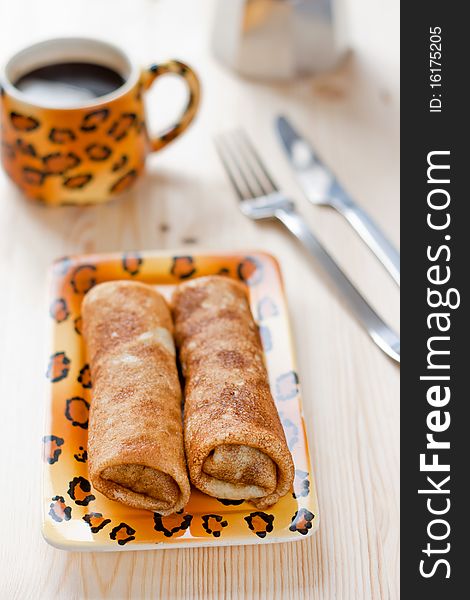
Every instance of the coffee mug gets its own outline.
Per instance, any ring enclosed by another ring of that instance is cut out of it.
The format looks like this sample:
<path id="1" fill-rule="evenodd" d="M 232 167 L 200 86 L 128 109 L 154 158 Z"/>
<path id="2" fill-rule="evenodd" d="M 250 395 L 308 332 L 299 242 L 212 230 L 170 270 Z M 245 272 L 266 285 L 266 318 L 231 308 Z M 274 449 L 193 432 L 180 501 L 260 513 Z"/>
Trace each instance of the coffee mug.
<path id="1" fill-rule="evenodd" d="M 52 39 L 33 45 L 18 53 L 8 62 L 1 76 L 1 122 L 2 134 L 1 155 L 4 168 L 11 179 L 28 197 L 49 205 L 80 204 L 103 202 L 128 189 L 143 170 L 147 153 L 160 150 L 184 132 L 196 115 L 200 96 L 199 82 L 194 72 L 188 65 L 176 60 L 153 65 L 143 70 L 138 69 L 123 51 L 107 42 L 80 38 Z M 154 138 L 148 133 L 143 98 L 144 93 L 158 77 L 170 73 L 183 77 L 189 92 L 184 111 L 178 122 Z M 88 88 L 81 90 L 82 80 Z M 41 95 L 41 82 L 46 86 Z M 85 90 L 91 97 L 84 98 Z M 34 86 L 39 82 L 39 92 Z"/>

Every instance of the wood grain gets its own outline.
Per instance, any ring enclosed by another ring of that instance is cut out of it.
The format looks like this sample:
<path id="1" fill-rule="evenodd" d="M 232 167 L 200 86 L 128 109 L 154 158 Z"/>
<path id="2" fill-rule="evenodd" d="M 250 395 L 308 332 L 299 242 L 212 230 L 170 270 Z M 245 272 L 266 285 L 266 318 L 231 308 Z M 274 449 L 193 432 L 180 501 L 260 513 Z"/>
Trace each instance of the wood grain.
<path id="1" fill-rule="evenodd" d="M 273 132 L 273 117 L 282 111 L 307 133 L 347 187 L 397 244 L 399 231 L 398 102 L 398 6 L 391 0 L 349 2 L 355 55 L 335 74 L 288 84 L 270 85 L 240 80 L 214 61 L 207 49 L 214 1 L 167 0 L 95 1 L 24 0 L 0 5 L 0 62 L 19 47 L 48 36 L 79 33 L 111 39 L 125 46 L 144 64 L 175 56 L 189 61 L 201 75 L 204 94 L 200 118 L 183 139 L 148 161 L 148 174 L 129 196 L 100 207 L 47 209 L 27 203 L 0 173 L 0 395 L 3 416 L 0 422 L 1 537 L 0 552 L 0 599 L 209 599 L 271 599 L 358 600 L 398 598 L 399 538 L 399 369 L 372 344 L 325 283 L 321 273 L 279 226 L 253 223 L 241 216 L 213 148 L 212 134 L 241 123 L 251 135 L 283 188 L 291 195 L 320 238 L 382 315 L 398 328 L 398 290 L 349 227 L 334 212 L 307 204 L 298 189 Z M 321 513 L 319 534 L 294 544 L 225 548 L 101 554 L 63 552 L 48 546 L 40 536 L 40 444 L 45 401 L 43 390 L 47 336 L 46 270 L 52 259 L 65 254 L 138 248 L 145 249 L 263 249 L 277 254 L 283 267 L 294 332 Z M 149 115 L 154 127 L 171 120 L 179 89 L 163 83 L 148 97 Z"/>

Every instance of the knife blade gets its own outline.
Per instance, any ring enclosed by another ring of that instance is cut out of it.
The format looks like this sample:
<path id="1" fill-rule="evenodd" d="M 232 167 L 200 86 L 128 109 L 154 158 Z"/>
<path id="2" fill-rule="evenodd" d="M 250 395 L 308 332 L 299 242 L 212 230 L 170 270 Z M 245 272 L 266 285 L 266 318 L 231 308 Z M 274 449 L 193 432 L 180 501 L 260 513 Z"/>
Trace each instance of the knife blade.
<path id="1" fill-rule="evenodd" d="M 367 213 L 352 199 L 332 172 L 322 161 L 309 142 L 301 136 L 284 116 L 279 116 L 276 120 L 276 126 L 282 144 L 296 175 L 298 183 L 309 201 L 317 205 L 328 205 L 337 210 L 350 224 L 387 270 L 398 285 L 400 285 L 400 256 L 397 250 Z"/>

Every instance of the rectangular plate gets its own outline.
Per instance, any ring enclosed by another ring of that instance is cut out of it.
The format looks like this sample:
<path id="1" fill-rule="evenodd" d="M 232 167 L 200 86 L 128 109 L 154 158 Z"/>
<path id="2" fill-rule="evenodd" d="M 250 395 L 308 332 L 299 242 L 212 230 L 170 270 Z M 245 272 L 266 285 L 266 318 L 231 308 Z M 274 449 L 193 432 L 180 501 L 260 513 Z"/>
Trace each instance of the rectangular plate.
<path id="1" fill-rule="evenodd" d="M 174 256 L 151 252 L 129 252 L 124 254 L 92 255 L 61 259 L 54 263 L 51 272 L 51 292 L 52 346 L 47 372 L 49 383 L 49 401 L 44 439 L 43 534 L 48 543 L 63 549 L 97 551 L 132 550 L 217 545 L 236 545 L 299 540 L 312 533 L 318 526 L 318 509 L 300 397 L 299 383 L 294 359 L 285 298 L 278 264 L 272 256 L 260 252 L 190 256 Z M 97 283 L 113 280 L 135 280 L 153 285 L 168 299 L 175 284 L 187 279 L 212 274 L 221 274 L 243 281 L 247 284 L 251 309 L 260 330 L 271 387 L 295 464 L 294 490 L 266 511 L 257 511 L 250 502 L 217 500 L 193 489 L 189 503 L 181 513 L 166 517 L 143 510 L 134 509 L 108 499 L 90 485 L 87 467 L 87 427 L 92 385 L 81 333 L 80 304 L 87 291 Z"/>

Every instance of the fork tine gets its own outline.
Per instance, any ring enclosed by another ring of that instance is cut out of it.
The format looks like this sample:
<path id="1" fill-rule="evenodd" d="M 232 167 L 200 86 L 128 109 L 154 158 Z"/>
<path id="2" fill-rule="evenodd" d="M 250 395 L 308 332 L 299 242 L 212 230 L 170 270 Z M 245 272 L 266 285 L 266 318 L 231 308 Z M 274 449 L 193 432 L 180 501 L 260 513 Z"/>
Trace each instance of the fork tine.
<path id="1" fill-rule="evenodd" d="M 241 188 L 233 170 L 232 166 L 226 157 L 226 149 L 224 152 L 221 136 L 219 136 L 214 139 L 216 150 L 227 174 L 231 182 L 233 187 L 241 201 L 247 199 L 249 197 Z"/>
<path id="2" fill-rule="evenodd" d="M 231 180 L 233 185 L 234 185 L 241 200 L 245 200 L 250 198 L 254 198 L 260 194 L 256 192 L 249 180 L 247 171 L 240 159 L 240 154 L 229 140 L 233 140 L 233 133 L 218 136 L 219 142 L 218 147 L 220 152 L 224 155 L 223 163 Z M 243 183 L 243 187 L 247 193 L 243 193 L 240 184 L 240 179 Z"/>
<path id="3" fill-rule="evenodd" d="M 234 131 L 232 135 L 234 145 L 236 145 L 238 152 L 245 168 L 245 172 L 250 174 L 251 178 L 256 184 L 258 191 L 257 196 L 263 196 L 275 191 L 272 187 L 270 181 L 263 177 L 260 178 L 260 173 L 259 169 L 254 168 L 253 163 L 257 161 L 253 157 L 249 146 L 246 142 L 247 137 L 240 128 L 239 130 Z M 263 178 L 266 181 L 262 181 Z"/>
<path id="4" fill-rule="evenodd" d="M 244 142 L 256 164 L 258 168 L 263 174 L 266 179 L 272 187 L 272 191 L 280 191 L 277 185 L 272 178 L 270 174 L 267 170 L 248 136 L 241 128 L 240 131 L 240 137 L 243 138 Z"/>

